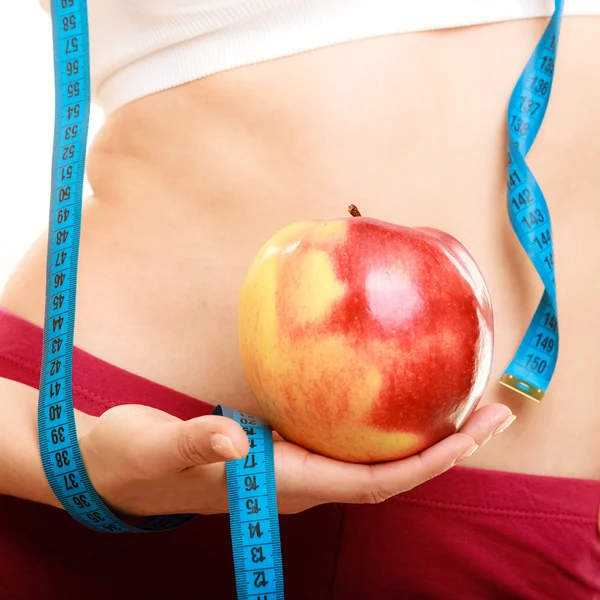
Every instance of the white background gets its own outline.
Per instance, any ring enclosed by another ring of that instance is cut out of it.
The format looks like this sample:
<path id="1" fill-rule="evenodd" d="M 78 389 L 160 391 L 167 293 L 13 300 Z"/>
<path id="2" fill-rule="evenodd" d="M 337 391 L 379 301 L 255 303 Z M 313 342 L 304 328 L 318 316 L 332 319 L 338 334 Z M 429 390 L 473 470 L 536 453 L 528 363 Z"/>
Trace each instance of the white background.
<path id="1" fill-rule="evenodd" d="M 30 243 L 47 227 L 49 206 L 52 144 L 54 117 L 54 91 L 51 24 L 49 16 L 39 7 L 38 0 L 22 0 L 14 1 L 0 0 L 3 4 L 0 19 L 0 290 Z M 98 107 L 93 107 L 90 122 L 90 140 L 102 122 L 102 115 Z"/>

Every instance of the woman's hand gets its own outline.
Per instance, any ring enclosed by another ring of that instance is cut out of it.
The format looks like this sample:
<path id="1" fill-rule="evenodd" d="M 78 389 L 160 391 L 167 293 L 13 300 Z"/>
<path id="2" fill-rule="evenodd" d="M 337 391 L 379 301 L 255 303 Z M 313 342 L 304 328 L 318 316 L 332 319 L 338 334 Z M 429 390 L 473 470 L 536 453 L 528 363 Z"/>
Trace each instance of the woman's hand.
<path id="1" fill-rule="evenodd" d="M 228 505 L 224 461 L 244 457 L 249 449 L 247 437 L 241 427 L 231 419 L 217 416 L 206 416 L 184 421 L 152 408 L 134 405 L 112 408 L 96 420 L 79 438 L 82 454 L 91 479 L 98 492 L 113 509 L 129 514 L 138 515 L 189 513 L 209 514 L 228 512 Z M 493 404 L 481 408 L 473 413 L 461 431 L 416 455 L 402 460 L 374 465 L 361 465 L 346 463 L 314 454 L 294 444 L 286 442 L 275 436 L 275 463 L 279 513 L 295 513 L 323 503 L 378 503 L 394 495 L 408 490 L 445 471 L 486 442 L 511 418 L 511 412 L 505 405 Z"/>

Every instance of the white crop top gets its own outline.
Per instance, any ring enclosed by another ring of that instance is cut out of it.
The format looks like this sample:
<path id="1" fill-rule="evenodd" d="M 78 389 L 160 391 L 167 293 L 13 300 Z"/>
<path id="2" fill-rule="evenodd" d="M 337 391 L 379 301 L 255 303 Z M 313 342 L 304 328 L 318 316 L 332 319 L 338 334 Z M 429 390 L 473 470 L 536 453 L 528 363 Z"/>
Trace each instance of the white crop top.
<path id="1" fill-rule="evenodd" d="M 554 0 L 88 0 L 91 53 L 92 98 L 108 113 L 134 99 L 208 75 L 236 67 L 278 58 L 347 41 L 390 34 L 464 26 L 519 19 L 550 16 L 554 10 Z M 564 15 L 600 15 L 600 0 L 564 0 Z M 42 5 L 49 12 L 49 0 L 41 0 Z"/>

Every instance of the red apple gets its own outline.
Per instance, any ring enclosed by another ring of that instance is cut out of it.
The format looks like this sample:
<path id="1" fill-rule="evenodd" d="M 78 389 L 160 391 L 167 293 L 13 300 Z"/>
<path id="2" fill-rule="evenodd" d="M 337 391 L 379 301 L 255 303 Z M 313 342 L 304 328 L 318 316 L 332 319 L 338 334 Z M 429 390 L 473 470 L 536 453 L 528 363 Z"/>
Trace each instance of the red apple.
<path id="1" fill-rule="evenodd" d="M 240 296 L 239 333 L 242 361 L 251 389 L 270 423 L 284 438 L 320 454 L 351 462 L 369 463 L 397 459 L 414 454 L 458 430 L 483 395 L 491 371 L 493 345 L 493 315 L 488 289 L 474 259 L 454 237 L 435 229 L 406 227 L 360 216 L 327 221 L 301 222 L 282 228 L 261 248 L 249 270 Z"/>

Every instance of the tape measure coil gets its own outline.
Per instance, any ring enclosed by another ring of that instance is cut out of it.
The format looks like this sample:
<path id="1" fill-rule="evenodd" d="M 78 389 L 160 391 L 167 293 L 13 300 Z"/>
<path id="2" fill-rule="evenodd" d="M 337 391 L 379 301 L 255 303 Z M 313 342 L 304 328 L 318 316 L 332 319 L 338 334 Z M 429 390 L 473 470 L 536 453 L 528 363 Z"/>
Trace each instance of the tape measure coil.
<path id="1" fill-rule="evenodd" d="M 76 429 L 72 393 L 72 364 L 79 240 L 90 102 L 89 43 L 86 0 L 51 0 L 55 80 L 55 121 L 52 166 L 51 194 L 46 279 L 46 294 L 43 347 L 38 413 L 38 428 L 41 458 L 46 476 L 54 493 L 69 514 L 86 527 L 109 533 L 139 533 L 169 530 L 188 522 L 197 515 L 161 515 L 148 518 L 138 527 L 131 526 L 120 519 L 107 507 L 92 485 L 81 456 Z M 251 423 L 251 450 L 247 458 L 226 463 L 232 529 L 237 532 L 232 538 L 234 558 L 235 562 L 238 598 L 255 598 L 259 591 L 263 600 L 283 600 L 283 580 L 274 474 L 272 434 L 267 423 L 219 405 L 213 412 L 233 419 L 242 424 Z M 243 514 L 242 497 L 246 499 L 246 514 L 251 510 L 251 520 Z M 248 476 L 254 483 L 248 492 L 244 484 Z M 248 523 L 248 534 L 243 531 L 243 523 Z"/>

